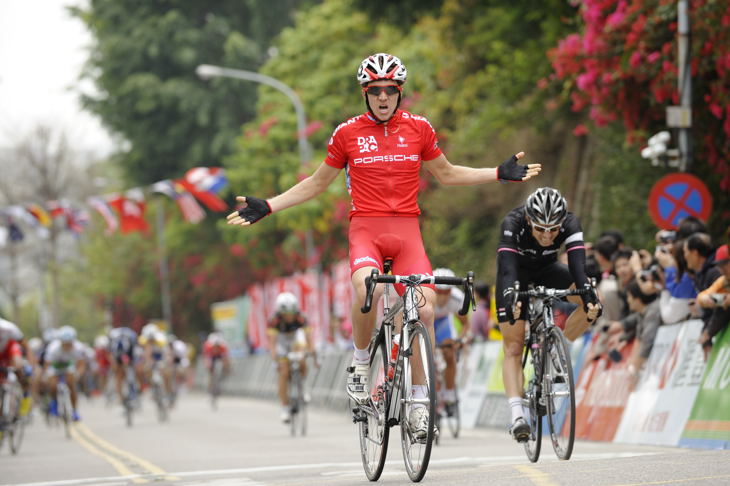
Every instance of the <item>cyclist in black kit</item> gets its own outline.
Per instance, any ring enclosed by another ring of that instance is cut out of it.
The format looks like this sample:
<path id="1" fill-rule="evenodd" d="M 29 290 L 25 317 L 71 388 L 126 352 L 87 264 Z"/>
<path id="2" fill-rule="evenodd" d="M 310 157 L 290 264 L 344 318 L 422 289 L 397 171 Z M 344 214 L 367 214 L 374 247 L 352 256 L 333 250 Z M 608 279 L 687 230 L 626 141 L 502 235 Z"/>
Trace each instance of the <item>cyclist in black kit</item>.
<path id="1" fill-rule="evenodd" d="M 283 292 L 277 296 L 275 304 L 275 315 L 270 319 L 267 330 L 271 344 L 270 351 L 272 358 L 277 362 L 279 374 L 278 392 L 282 408 L 280 419 L 287 424 L 290 420 L 288 386 L 290 377 L 288 355 L 292 351 L 299 351 L 313 353 L 314 349 L 309 327 L 306 318 L 300 311 L 299 300 L 293 293 Z M 302 379 L 306 378 L 306 362 L 302 359 L 300 366 Z"/>
<path id="2" fill-rule="evenodd" d="M 543 187 L 532 193 L 527 199 L 525 204 L 510 211 L 504 219 L 501 226 L 497 260 L 498 264 L 496 296 L 497 311 L 500 328 L 503 335 L 504 362 L 503 367 L 503 380 L 511 412 L 510 434 L 519 442 L 527 440 L 530 432 L 527 410 L 523 410 L 522 399 L 524 384 L 521 359 L 524 345 L 525 325 L 523 313 L 527 308 L 527 298 L 519 301 L 514 316 L 512 306 L 514 299 L 514 282 L 519 281 L 521 290 L 526 290 L 530 283 L 558 289 L 591 287 L 585 271 L 585 248 L 581 226 L 576 216 L 567 211 L 567 201 L 555 188 Z M 601 305 L 594 292 L 585 296 L 568 298 L 574 303 L 579 305 L 566 321 L 565 335 L 571 341 L 582 334 L 591 323 L 600 315 Z M 568 266 L 557 261 L 558 251 L 564 244 L 568 255 Z"/>

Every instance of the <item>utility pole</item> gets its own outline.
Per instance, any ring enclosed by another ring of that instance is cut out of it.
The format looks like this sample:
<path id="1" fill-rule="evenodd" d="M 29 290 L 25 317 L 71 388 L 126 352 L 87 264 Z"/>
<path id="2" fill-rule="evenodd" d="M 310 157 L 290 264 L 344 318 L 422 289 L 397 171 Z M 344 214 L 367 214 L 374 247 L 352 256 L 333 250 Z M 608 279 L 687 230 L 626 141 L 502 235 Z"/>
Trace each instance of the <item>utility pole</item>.
<path id="1" fill-rule="evenodd" d="M 667 126 L 678 128 L 679 167 L 681 171 L 685 172 L 690 170 L 693 160 L 693 149 L 691 136 L 692 116 L 692 81 L 690 61 L 690 33 L 689 2 L 685 0 L 678 0 L 678 88 L 680 100 L 680 105 L 667 107 Z"/>

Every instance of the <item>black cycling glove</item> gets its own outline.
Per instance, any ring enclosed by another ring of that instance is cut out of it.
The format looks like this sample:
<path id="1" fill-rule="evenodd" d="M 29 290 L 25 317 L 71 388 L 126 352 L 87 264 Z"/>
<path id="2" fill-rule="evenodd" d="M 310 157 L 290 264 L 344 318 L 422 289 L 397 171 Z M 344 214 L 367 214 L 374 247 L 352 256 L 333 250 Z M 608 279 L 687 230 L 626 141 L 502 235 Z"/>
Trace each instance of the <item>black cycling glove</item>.
<path id="1" fill-rule="evenodd" d="M 597 305 L 599 309 L 595 319 L 598 319 L 602 314 L 602 305 L 597 296 L 596 290 L 590 283 L 586 282 L 583 286 L 583 288 L 586 292 L 583 294 L 581 296 L 583 303 L 583 308 L 584 312 L 588 312 L 588 303 L 592 304 Z"/>
<path id="2" fill-rule="evenodd" d="M 508 322 L 511 324 L 515 324 L 515 319 L 513 313 L 513 306 L 515 302 L 515 292 L 514 288 L 510 287 L 503 290 L 503 296 L 504 308 L 498 308 L 498 322 Z"/>
<path id="3" fill-rule="evenodd" d="M 272 212 L 271 208 L 267 200 L 248 196 L 245 196 L 246 198 L 247 207 L 239 209 L 238 212 L 239 216 L 243 218 L 247 221 L 252 224 L 258 221 Z"/>
<path id="4" fill-rule="evenodd" d="M 528 169 L 526 165 L 520 165 L 517 163 L 518 159 L 515 154 L 513 156 L 498 166 L 497 173 L 497 177 L 499 181 L 522 181 L 527 174 Z"/>

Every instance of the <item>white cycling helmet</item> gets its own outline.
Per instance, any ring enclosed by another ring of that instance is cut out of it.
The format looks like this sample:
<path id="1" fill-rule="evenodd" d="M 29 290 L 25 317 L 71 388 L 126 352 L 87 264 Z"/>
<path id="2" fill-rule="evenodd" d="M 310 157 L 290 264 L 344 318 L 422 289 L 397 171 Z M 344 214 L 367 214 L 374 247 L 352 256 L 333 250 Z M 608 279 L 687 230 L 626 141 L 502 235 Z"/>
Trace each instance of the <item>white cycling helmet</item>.
<path id="1" fill-rule="evenodd" d="M 94 343 L 94 347 L 100 349 L 104 349 L 108 347 L 109 345 L 109 339 L 108 337 L 104 335 L 100 335 L 95 338 Z"/>
<path id="2" fill-rule="evenodd" d="M 438 268 L 433 271 L 433 275 L 436 276 L 455 277 L 456 275 L 451 269 L 447 268 Z M 448 290 L 452 287 L 447 284 L 436 284 L 435 286 L 437 290 Z"/>
<path id="3" fill-rule="evenodd" d="M 361 62 L 357 72 L 357 80 L 360 85 L 364 85 L 372 81 L 381 80 L 393 80 L 400 84 L 405 83 L 407 78 L 407 69 L 398 57 L 385 53 L 378 53 L 368 57 Z"/>
<path id="4" fill-rule="evenodd" d="M 159 327 L 154 323 L 147 323 L 141 330 L 140 335 L 144 337 L 146 339 L 151 339 L 156 333 L 160 331 Z"/>
<path id="5" fill-rule="evenodd" d="M 214 345 L 218 345 L 223 344 L 224 340 L 223 337 L 220 332 L 214 332 L 216 331 L 212 332 L 208 335 L 207 340 L 210 344 Z"/>
<path id="6" fill-rule="evenodd" d="M 49 343 L 54 340 L 56 339 L 57 334 L 58 330 L 54 328 L 47 328 L 43 331 L 42 336 L 42 338 L 45 343 Z"/>
<path id="7" fill-rule="evenodd" d="M 275 304 L 275 313 L 295 313 L 299 311 L 299 302 L 296 296 L 289 292 L 283 292 L 277 296 Z"/>
<path id="8" fill-rule="evenodd" d="M 530 220 L 538 225 L 549 226 L 553 226 L 561 224 L 567 215 L 567 203 L 565 199 L 558 190 L 548 187 L 542 187 L 533 192 L 527 199 L 525 205 L 525 211 Z"/>
<path id="9" fill-rule="evenodd" d="M 57 335 L 57 339 L 64 343 L 69 343 L 75 341 L 77 336 L 77 331 L 72 327 L 67 325 L 61 327 L 58 331 Z"/>
<path id="10" fill-rule="evenodd" d="M 33 351 L 36 352 L 42 349 L 43 345 L 43 341 L 38 337 L 33 337 L 28 340 L 28 348 Z"/>

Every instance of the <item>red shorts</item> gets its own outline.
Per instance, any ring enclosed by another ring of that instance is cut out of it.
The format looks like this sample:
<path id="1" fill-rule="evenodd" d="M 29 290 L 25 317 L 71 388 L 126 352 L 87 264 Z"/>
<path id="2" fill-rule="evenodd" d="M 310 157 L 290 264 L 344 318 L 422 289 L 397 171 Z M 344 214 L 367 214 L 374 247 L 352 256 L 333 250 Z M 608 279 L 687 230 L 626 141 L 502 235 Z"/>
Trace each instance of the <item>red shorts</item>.
<path id="1" fill-rule="evenodd" d="M 375 267 L 383 272 L 383 261 L 387 258 L 393 258 L 392 273 L 399 275 L 422 274 L 432 274 L 432 267 L 425 251 L 417 217 L 378 217 L 356 216 L 350 220 L 349 235 L 349 250 L 351 274 L 360 268 L 369 267 Z M 397 288 L 398 294 L 402 293 L 402 288 Z M 433 284 L 425 286 L 433 288 Z"/>

